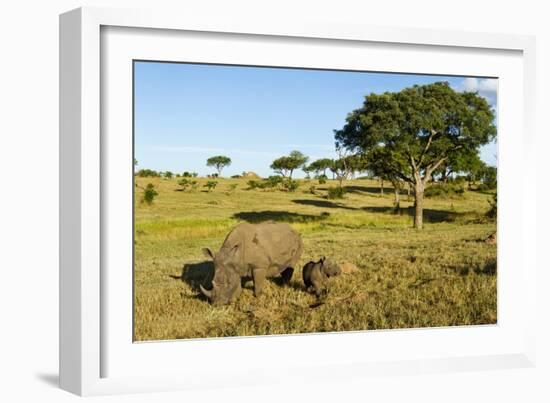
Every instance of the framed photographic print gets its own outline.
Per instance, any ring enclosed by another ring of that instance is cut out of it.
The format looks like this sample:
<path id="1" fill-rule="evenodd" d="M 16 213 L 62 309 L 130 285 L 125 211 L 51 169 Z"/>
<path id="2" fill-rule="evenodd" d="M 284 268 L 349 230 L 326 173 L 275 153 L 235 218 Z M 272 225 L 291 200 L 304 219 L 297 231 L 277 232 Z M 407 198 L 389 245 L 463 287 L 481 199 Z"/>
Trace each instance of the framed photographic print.
<path id="1" fill-rule="evenodd" d="M 513 189 L 530 183 L 516 168 L 532 155 L 533 38 L 520 36 L 390 29 L 309 22 L 277 24 L 264 21 L 211 21 L 148 12 L 85 8 L 60 16 L 61 149 L 60 380 L 62 388 L 84 395 L 255 384 L 296 379 L 296 374 L 329 380 L 336 376 L 430 372 L 531 366 L 533 361 L 534 247 L 527 236 L 535 225 L 533 201 Z"/>

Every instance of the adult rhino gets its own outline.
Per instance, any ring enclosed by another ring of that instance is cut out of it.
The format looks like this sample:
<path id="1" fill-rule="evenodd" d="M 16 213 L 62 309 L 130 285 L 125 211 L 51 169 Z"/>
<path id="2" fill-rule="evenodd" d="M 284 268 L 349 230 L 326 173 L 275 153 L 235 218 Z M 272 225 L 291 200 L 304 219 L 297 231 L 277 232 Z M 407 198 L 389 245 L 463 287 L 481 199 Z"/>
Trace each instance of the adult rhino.
<path id="1" fill-rule="evenodd" d="M 199 290 L 214 304 L 228 304 L 237 299 L 241 292 L 241 278 L 251 277 L 254 284 L 254 295 L 257 296 L 261 293 L 266 277 L 282 276 L 283 284 L 288 284 L 292 277 L 294 268 L 302 253 L 302 241 L 300 235 L 287 224 L 270 222 L 256 224 L 242 223 L 236 226 L 227 236 L 218 253 L 214 254 L 207 248 L 202 249 L 205 256 L 213 258 L 215 270 L 211 289 L 207 290 L 201 285 Z"/>

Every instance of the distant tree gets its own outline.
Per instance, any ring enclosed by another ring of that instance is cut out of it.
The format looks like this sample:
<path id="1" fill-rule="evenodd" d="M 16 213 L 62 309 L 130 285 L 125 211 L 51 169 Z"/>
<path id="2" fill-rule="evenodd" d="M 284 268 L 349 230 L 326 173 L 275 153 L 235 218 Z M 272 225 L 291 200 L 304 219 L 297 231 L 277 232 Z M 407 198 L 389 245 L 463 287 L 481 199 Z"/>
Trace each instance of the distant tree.
<path id="1" fill-rule="evenodd" d="M 479 156 L 477 149 L 473 149 L 463 148 L 452 155 L 445 161 L 441 165 L 438 169 L 434 170 L 433 175 L 435 177 L 439 177 L 439 180 L 446 183 L 452 174 L 465 173 L 468 177 L 469 182 L 468 187 L 470 188 L 472 183 L 477 180 L 479 172 L 485 165 Z"/>
<path id="2" fill-rule="evenodd" d="M 460 170 L 466 174 L 466 179 L 468 182 L 468 189 L 470 189 L 475 182 L 479 180 L 481 174 L 487 165 L 480 159 L 479 155 L 474 155 L 476 156 L 470 158 L 467 165 L 462 166 Z"/>
<path id="3" fill-rule="evenodd" d="M 379 178 L 381 182 L 381 189 L 383 189 L 383 181 L 386 180 L 393 184 L 394 191 L 394 211 L 398 213 L 400 210 L 400 194 L 405 182 L 396 174 L 391 165 L 391 156 L 387 155 L 385 147 L 375 146 L 370 149 L 366 155 L 366 162 L 373 175 Z"/>
<path id="4" fill-rule="evenodd" d="M 299 151 L 292 151 L 288 156 L 284 156 L 277 159 L 273 161 L 270 167 L 272 169 L 277 173 L 284 177 L 292 178 L 293 171 L 299 168 L 304 166 L 308 160 L 308 157 L 303 154 Z"/>
<path id="5" fill-rule="evenodd" d="M 497 168 L 492 166 L 486 166 L 481 170 L 480 174 L 480 178 L 483 185 L 483 190 L 496 189 L 497 187 Z"/>
<path id="6" fill-rule="evenodd" d="M 358 163 L 357 160 L 362 157 L 354 155 L 347 155 L 343 149 L 336 143 L 336 149 L 340 157 L 332 161 L 332 163 L 329 169 L 330 169 L 333 175 L 339 184 L 339 188 L 342 189 L 343 181 L 351 178 L 354 170 Z"/>
<path id="7" fill-rule="evenodd" d="M 311 179 L 311 172 L 315 172 L 311 169 L 310 165 L 304 164 L 302 168 L 302 169 L 306 175 L 306 179 Z"/>
<path id="8" fill-rule="evenodd" d="M 354 154 L 356 155 L 349 155 L 346 159 L 348 167 L 349 173 L 349 179 L 354 179 L 356 174 L 356 173 L 360 173 L 366 171 L 368 166 L 366 158 L 362 155 Z"/>
<path id="9" fill-rule="evenodd" d="M 202 187 L 206 187 L 208 192 L 210 192 L 216 187 L 218 182 L 216 181 L 209 181 Z"/>
<path id="10" fill-rule="evenodd" d="M 135 158 L 133 158 L 133 164 L 135 168 L 138 164 L 138 160 Z"/>
<path id="11" fill-rule="evenodd" d="M 149 169 L 140 169 L 137 173 L 136 175 L 139 177 L 160 177 L 160 173 L 156 171 Z"/>
<path id="12" fill-rule="evenodd" d="M 230 158 L 226 156 L 218 155 L 220 156 L 215 156 L 208 158 L 206 166 L 214 167 L 218 172 L 218 175 L 221 176 L 221 173 L 224 167 L 231 165 L 231 161 L 232 162 Z"/>
<path id="13" fill-rule="evenodd" d="M 147 203 L 145 204 L 151 205 L 153 202 L 156 196 L 158 196 L 158 192 L 155 190 L 155 186 L 151 183 L 148 183 L 145 188 L 143 192 L 142 199 L 141 198 L 142 203 Z"/>
<path id="14" fill-rule="evenodd" d="M 494 124 L 494 113 L 486 99 L 473 92 L 456 92 L 447 82 L 438 82 L 430 84 L 413 86 L 394 93 L 372 94 L 366 96 L 363 106 L 349 113 L 343 128 L 334 132 L 336 141 L 351 152 L 361 154 L 366 153 L 375 146 L 383 147 L 388 158 L 388 166 L 400 179 L 413 185 L 415 201 L 414 227 L 420 230 L 423 226 L 423 206 L 424 190 L 433 177 L 434 172 L 455 155 L 465 149 L 472 152 L 493 139 L 497 133 Z"/>
<path id="15" fill-rule="evenodd" d="M 173 177 L 174 176 L 172 172 L 171 171 L 167 171 L 164 173 L 164 177 L 169 179 Z"/>
<path id="16" fill-rule="evenodd" d="M 310 171 L 311 171 L 315 172 L 317 176 L 321 176 L 322 175 L 326 177 L 326 172 L 331 166 L 333 162 L 333 160 L 329 158 L 322 158 L 314 161 L 310 163 L 308 167 L 309 167 Z"/>

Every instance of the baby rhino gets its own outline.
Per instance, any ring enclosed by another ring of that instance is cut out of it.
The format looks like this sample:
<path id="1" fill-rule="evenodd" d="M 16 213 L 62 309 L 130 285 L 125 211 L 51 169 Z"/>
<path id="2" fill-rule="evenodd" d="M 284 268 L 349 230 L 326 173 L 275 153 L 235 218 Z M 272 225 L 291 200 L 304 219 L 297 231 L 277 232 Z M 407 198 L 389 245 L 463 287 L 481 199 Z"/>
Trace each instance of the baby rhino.
<path id="1" fill-rule="evenodd" d="M 313 289 L 317 297 L 319 298 L 327 293 L 327 278 L 341 274 L 341 269 L 338 265 L 323 257 L 317 262 L 309 261 L 303 268 L 303 272 L 302 272 L 304 284 L 308 290 Z"/>

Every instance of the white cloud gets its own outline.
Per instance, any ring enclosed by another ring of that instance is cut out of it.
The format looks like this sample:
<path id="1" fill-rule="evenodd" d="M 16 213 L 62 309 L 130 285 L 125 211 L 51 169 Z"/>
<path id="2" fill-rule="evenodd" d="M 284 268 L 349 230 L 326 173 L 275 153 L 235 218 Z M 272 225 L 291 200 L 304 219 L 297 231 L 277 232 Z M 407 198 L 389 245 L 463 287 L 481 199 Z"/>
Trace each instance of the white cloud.
<path id="1" fill-rule="evenodd" d="M 459 84 L 456 90 L 460 91 L 471 92 L 477 92 L 481 96 L 487 99 L 487 100 L 492 106 L 496 106 L 497 99 L 498 85 L 498 79 L 487 79 L 479 78 L 467 77 Z"/>

